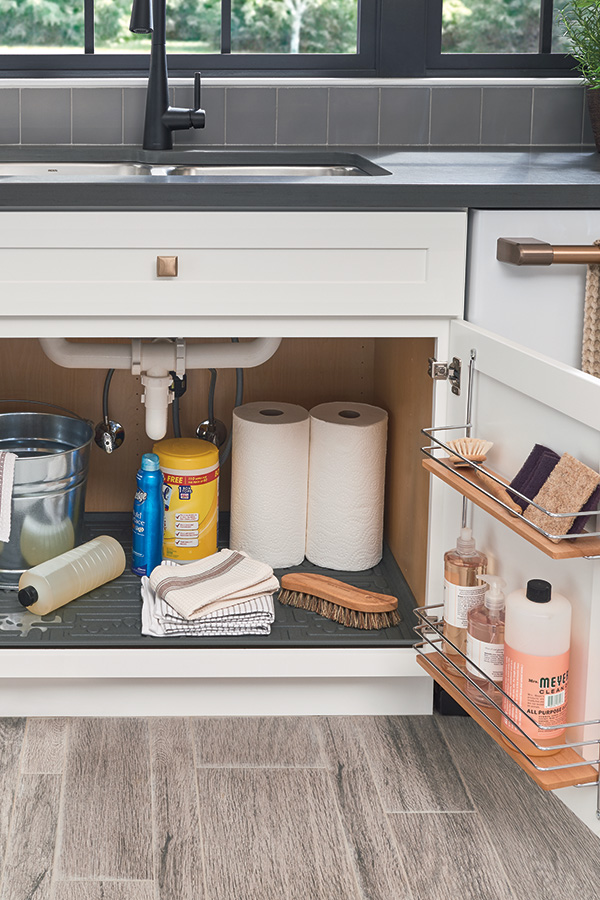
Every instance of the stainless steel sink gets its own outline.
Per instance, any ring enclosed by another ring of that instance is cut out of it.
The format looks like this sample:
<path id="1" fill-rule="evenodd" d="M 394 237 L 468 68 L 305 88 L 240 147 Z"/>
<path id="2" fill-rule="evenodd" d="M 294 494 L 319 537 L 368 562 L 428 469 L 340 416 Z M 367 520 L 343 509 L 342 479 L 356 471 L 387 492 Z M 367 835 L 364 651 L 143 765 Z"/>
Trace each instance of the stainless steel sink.
<path id="1" fill-rule="evenodd" d="M 282 160 L 275 151 L 262 158 L 255 153 L 246 155 L 233 151 L 230 155 L 204 153 L 202 161 L 171 164 L 142 162 L 4 162 L 0 164 L 0 176 L 34 178 L 46 181 L 63 177 L 102 177 L 112 179 L 155 176 L 170 177 L 286 177 L 308 178 L 383 175 L 389 174 L 386 170 L 355 154 L 345 154 L 336 161 L 309 158 L 305 159 L 296 154 L 294 159 Z"/>

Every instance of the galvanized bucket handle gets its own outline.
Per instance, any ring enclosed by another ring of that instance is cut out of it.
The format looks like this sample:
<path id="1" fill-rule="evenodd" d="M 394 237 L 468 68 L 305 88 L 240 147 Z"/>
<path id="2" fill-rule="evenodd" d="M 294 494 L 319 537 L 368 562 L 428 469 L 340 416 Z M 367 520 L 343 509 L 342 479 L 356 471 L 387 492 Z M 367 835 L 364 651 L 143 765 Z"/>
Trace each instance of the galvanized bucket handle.
<path id="1" fill-rule="evenodd" d="M 0 398 L 0 403 L 24 403 L 44 406 L 67 413 L 71 416 L 80 420 L 93 427 L 93 423 L 91 421 L 68 409 L 59 405 L 47 402 L 22 398 Z"/>

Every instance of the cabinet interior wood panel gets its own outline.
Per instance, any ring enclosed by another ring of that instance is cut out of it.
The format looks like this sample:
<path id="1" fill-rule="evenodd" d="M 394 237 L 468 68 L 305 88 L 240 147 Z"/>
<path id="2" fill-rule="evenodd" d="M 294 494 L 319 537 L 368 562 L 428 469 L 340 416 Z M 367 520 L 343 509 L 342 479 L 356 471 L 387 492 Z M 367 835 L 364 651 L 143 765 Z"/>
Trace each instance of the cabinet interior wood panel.
<path id="1" fill-rule="evenodd" d="M 431 382 L 424 375 L 427 371 L 427 360 L 434 354 L 434 343 L 431 339 L 422 338 L 401 341 L 390 339 L 377 339 L 374 357 L 374 403 L 386 409 L 389 414 L 386 471 L 386 536 L 391 549 L 418 603 L 425 603 L 429 488 L 429 477 L 419 470 L 423 437 L 420 432 L 423 427 L 429 427 L 432 421 L 432 397 Z"/>

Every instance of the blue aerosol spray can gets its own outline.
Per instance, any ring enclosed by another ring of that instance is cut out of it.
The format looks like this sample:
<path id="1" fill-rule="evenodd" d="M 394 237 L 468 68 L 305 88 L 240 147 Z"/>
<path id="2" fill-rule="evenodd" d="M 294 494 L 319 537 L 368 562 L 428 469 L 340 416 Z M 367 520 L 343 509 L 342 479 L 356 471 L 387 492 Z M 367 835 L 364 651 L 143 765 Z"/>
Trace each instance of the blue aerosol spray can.
<path id="1" fill-rule="evenodd" d="M 158 455 L 154 453 L 147 453 L 142 456 L 141 466 L 136 475 L 137 485 L 133 509 L 133 537 L 132 572 L 138 576 L 149 575 L 162 561 L 163 527 L 164 507 L 162 494 L 163 476 L 160 468 Z"/>

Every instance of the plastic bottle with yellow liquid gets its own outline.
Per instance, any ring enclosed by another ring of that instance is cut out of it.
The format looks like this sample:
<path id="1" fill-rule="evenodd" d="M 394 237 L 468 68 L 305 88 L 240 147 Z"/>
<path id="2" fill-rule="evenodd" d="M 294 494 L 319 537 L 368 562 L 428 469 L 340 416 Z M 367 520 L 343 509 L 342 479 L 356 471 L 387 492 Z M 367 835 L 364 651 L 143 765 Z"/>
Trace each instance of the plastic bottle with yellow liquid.
<path id="1" fill-rule="evenodd" d="M 152 451 L 158 455 L 164 480 L 163 493 L 165 512 L 164 521 L 163 558 L 184 562 L 192 562 L 217 552 L 219 454 L 218 448 L 210 442 L 191 438 L 174 438 L 156 442 Z"/>

